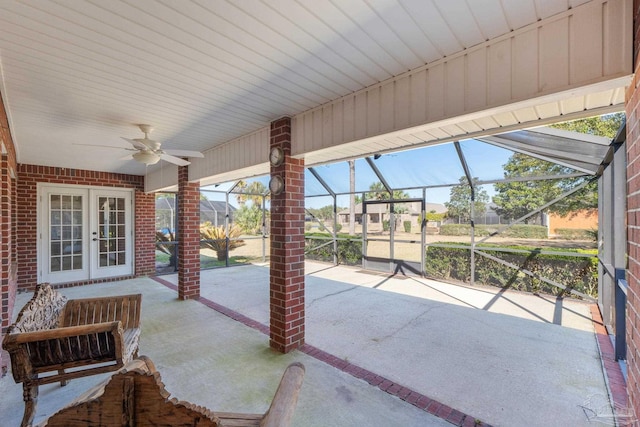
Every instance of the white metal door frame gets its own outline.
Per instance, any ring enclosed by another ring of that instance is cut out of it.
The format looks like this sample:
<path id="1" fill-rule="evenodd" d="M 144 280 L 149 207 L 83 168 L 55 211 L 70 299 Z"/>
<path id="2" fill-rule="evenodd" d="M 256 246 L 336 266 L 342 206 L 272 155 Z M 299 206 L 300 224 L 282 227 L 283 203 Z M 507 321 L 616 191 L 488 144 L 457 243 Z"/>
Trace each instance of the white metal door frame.
<path id="1" fill-rule="evenodd" d="M 61 184 L 39 183 L 37 187 L 38 237 L 37 253 L 38 277 L 39 282 L 59 283 L 129 275 L 133 274 L 133 220 L 134 216 L 133 201 L 133 190 L 129 189 Z M 115 209 L 100 210 L 99 199 L 103 201 L 115 201 Z M 100 214 L 102 214 L 102 232 L 100 228 Z M 117 220 L 112 224 L 114 216 Z"/>

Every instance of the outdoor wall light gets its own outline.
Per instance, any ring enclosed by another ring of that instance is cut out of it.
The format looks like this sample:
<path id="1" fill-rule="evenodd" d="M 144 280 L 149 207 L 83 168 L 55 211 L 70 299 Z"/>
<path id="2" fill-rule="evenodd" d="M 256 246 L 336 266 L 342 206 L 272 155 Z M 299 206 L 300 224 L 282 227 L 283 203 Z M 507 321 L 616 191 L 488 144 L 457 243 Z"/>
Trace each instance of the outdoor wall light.
<path id="1" fill-rule="evenodd" d="M 284 189 L 284 181 L 281 176 L 277 175 L 273 175 L 269 183 L 269 188 L 272 194 L 272 195 L 276 195 L 276 196 L 282 193 Z"/>

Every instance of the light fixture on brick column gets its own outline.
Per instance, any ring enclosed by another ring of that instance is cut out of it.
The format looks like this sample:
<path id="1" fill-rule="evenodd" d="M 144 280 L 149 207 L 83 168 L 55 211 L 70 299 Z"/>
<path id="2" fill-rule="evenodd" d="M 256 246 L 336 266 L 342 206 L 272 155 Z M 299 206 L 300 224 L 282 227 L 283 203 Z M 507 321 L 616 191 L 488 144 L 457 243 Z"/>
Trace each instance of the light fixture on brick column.
<path id="1" fill-rule="evenodd" d="M 279 167 L 284 162 L 285 158 L 285 154 L 283 148 L 279 146 L 275 146 L 271 148 L 269 155 L 269 160 L 272 167 Z M 280 194 L 284 191 L 284 181 L 282 177 L 278 174 L 274 174 L 271 178 L 269 184 L 269 188 L 272 194 L 276 196 Z"/>
<path id="2" fill-rule="evenodd" d="M 273 175 L 270 180 L 269 184 L 269 188 L 272 194 L 272 195 L 276 195 L 276 196 L 280 194 L 284 191 L 284 182 L 283 178 L 279 175 Z"/>
<path id="3" fill-rule="evenodd" d="M 281 165 L 284 161 L 285 156 L 282 148 L 278 146 L 276 146 L 271 148 L 270 154 L 269 156 L 269 160 L 272 166 L 277 167 Z"/>

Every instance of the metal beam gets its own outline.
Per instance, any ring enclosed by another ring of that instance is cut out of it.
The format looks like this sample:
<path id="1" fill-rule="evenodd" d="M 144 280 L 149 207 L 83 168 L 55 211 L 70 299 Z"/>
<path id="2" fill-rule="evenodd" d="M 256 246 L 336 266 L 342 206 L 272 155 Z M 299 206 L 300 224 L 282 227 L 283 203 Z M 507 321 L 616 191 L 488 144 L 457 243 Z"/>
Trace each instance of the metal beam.
<path id="1" fill-rule="evenodd" d="M 313 167 L 309 167 L 308 169 L 309 171 L 327 191 L 329 194 L 335 198 L 336 194 L 326 182 L 318 173 Z"/>
<path id="2" fill-rule="evenodd" d="M 380 181 L 385 188 L 389 193 L 391 198 L 392 196 L 393 198 L 393 190 L 390 186 L 386 180 L 383 175 L 374 163 L 372 159 L 369 157 L 365 157 L 365 159 Z"/>
<path id="3" fill-rule="evenodd" d="M 470 201 L 470 214 L 471 236 L 470 268 L 471 285 L 475 285 L 475 219 L 474 221 L 475 213 L 475 186 L 463 152 L 462 151 L 459 141 L 454 141 L 454 145 L 471 190 Z"/>

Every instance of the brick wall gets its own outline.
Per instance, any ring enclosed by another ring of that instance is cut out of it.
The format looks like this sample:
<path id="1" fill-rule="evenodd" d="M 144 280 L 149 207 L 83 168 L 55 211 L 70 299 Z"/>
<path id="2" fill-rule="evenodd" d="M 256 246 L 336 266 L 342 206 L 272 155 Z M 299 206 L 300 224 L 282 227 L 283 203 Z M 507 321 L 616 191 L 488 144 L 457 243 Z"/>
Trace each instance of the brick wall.
<path id="1" fill-rule="evenodd" d="M 188 166 L 183 166 L 178 168 L 178 228 L 177 232 L 178 248 L 178 298 L 182 300 L 199 298 L 200 294 L 200 236 L 199 232 L 200 216 L 200 199 L 199 184 L 188 182 Z"/>
<path id="2" fill-rule="evenodd" d="M 134 227 L 136 231 L 135 262 L 134 270 L 136 275 L 153 274 L 155 261 L 154 229 L 155 219 L 154 194 L 144 194 L 144 177 L 140 176 L 74 169 L 20 164 L 18 168 L 17 202 L 18 236 L 17 242 L 18 246 L 17 256 L 18 266 L 18 288 L 22 290 L 33 290 L 38 280 L 37 275 L 37 183 L 68 184 L 90 186 L 99 186 L 135 189 L 135 218 Z M 73 283 L 73 285 L 108 281 L 113 279 L 99 280 Z"/>
<path id="3" fill-rule="evenodd" d="M 627 320 L 627 347 L 628 381 L 627 388 L 630 406 L 634 409 L 635 414 L 640 414 L 640 274 L 640 112 L 640 86 L 638 62 L 638 53 L 640 38 L 640 1 L 634 0 L 634 52 L 635 76 L 627 91 L 626 98 L 627 132 L 627 212 L 628 266 L 627 277 L 629 286 L 628 293 Z"/>
<path id="4" fill-rule="evenodd" d="M 270 147 L 281 146 L 285 153 L 285 161 L 281 166 L 271 167 L 271 176 L 280 175 L 284 180 L 285 185 L 283 194 L 271 196 L 270 247 L 270 346 L 278 351 L 286 353 L 304 344 L 305 328 L 304 285 L 304 160 L 291 158 L 291 123 L 289 118 L 284 118 L 271 123 Z"/>
<path id="5" fill-rule="evenodd" d="M 17 286 L 16 223 L 17 216 L 16 207 L 16 199 L 17 191 L 15 178 L 17 171 L 16 155 L 1 94 L 0 95 L 0 341 L 1 343 L 7 328 L 10 324 L 15 302 Z M 0 349 L 0 376 L 7 372 L 9 361 L 8 353 Z"/>

